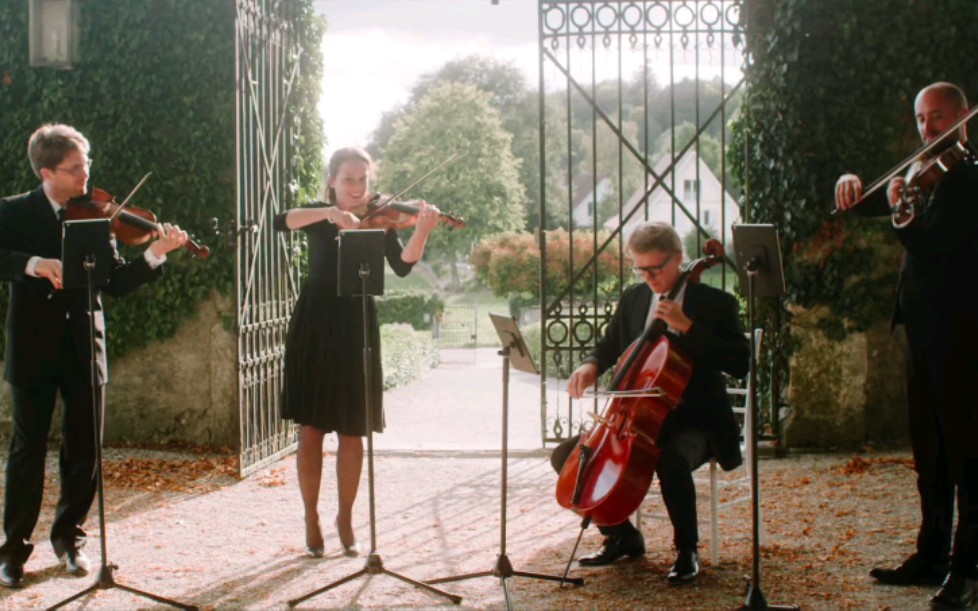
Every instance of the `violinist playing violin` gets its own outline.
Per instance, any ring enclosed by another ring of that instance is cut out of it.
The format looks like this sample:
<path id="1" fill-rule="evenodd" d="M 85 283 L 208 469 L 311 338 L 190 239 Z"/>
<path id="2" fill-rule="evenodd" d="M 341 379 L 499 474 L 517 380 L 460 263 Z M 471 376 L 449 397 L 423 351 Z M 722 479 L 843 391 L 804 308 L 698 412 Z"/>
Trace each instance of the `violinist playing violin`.
<path id="1" fill-rule="evenodd" d="M 671 343 L 693 363 L 693 374 L 675 410 L 670 412 L 664 421 L 657 445 L 662 451 L 655 469 L 672 527 L 677 556 L 666 580 L 675 586 L 693 581 L 699 573 L 697 552 L 699 540 L 693 471 L 714 456 L 726 471 L 742 464 L 738 427 L 727 396 L 723 372 L 741 379 L 749 372 L 749 345 L 734 295 L 697 282 L 681 283 L 682 243 L 673 226 L 650 221 L 636 228 L 628 237 L 627 250 L 633 261 L 633 270 L 642 282 L 626 288 L 606 332 L 582 365 L 573 372 L 567 385 L 570 396 L 579 399 L 587 388 L 594 385 L 600 374 L 612 366 L 656 318 L 664 320 Z M 593 566 L 610 564 L 623 557 L 638 558 L 646 552 L 643 534 L 627 519 L 618 525 L 599 527 L 605 537 L 601 549 L 580 559 L 580 565 Z M 574 437 L 556 448 L 550 460 L 558 472 L 578 441 Z M 665 297 L 681 286 L 671 301 Z"/>
<path id="2" fill-rule="evenodd" d="M 978 370 L 978 311 L 964 286 L 973 280 L 978 251 L 978 168 L 973 147 L 968 143 L 966 126 L 948 130 L 969 112 L 966 96 L 957 85 L 938 81 L 923 88 L 915 98 L 915 113 L 918 132 L 925 145 L 938 142 L 928 156 L 942 155 L 953 146 L 967 153 L 937 180 L 914 193 L 915 213 L 911 221 L 894 231 L 904 250 L 892 324 L 903 323 L 907 341 L 907 390 L 910 432 L 921 510 L 921 520 L 914 553 L 894 568 L 873 568 L 869 574 L 881 583 L 895 585 L 943 585 L 931 600 L 933 606 L 964 607 L 974 603 L 978 594 L 978 396 L 975 381 Z M 909 179 L 900 176 L 889 181 L 885 195 L 881 192 L 862 200 L 862 181 L 855 174 L 844 174 L 835 185 L 836 207 L 862 215 L 887 214 L 900 207 Z M 956 491 L 958 522 L 951 544 Z"/>
<path id="3" fill-rule="evenodd" d="M 12 389 L 13 432 L 6 472 L 3 525 L 6 541 L 0 549 L 0 584 L 9 588 L 23 585 L 24 565 L 34 549 L 30 540 L 41 510 L 47 441 L 57 396 L 60 392 L 64 405 L 59 466 L 61 490 L 50 538 L 57 558 L 70 575 L 85 575 L 92 565 L 82 549 L 86 539 L 82 528 L 96 493 L 96 444 L 94 410 L 92 403 L 89 308 L 87 289 L 62 288 L 61 242 L 63 213 L 70 199 L 86 195 L 91 165 L 88 140 L 74 128 L 61 124 L 46 124 L 35 131 L 28 141 L 28 155 L 33 171 L 43 183 L 33 191 L 0 200 L 0 279 L 9 283 L 4 377 Z M 175 226 L 162 225 L 155 240 L 141 256 L 128 263 L 115 252 L 108 283 L 102 290 L 114 296 L 123 296 L 160 276 L 167 253 L 184 245 L 188 235 Z M 104 385 L 107 381 L 104 315 L 100 296 L 96 295 L 94 317 L 98 392 L 104 396 Z"/>
<path id="4" fill-rule="evenodd" d="M 359 551 L 351 518 L 361 475 L 364 454 L 362 437 L 367 434 L 364 392 L 362 303 L 359 297 L 337 297 L 338 231 L 365 227 L 361 221 L 371 207 L 370 182 L 374 164 L 369 154 L 360 148 L 337 149 L 329 161 L 326 191 L 327 206 L 320 203 L 287 211 L 275 218 L 275 229 L 282 231 L 303 230 L 308 234 L 309 274 L 303 285 L 289 325 L 285 351 L 283 417 L 300 425 L 297 461 L 299 487 L 304 509 L 307 554 L 317 558 L 324 555 L 324 539 L 317 506 L 323 467 L 323 444 L 325 433 L 335 432 L 339 438 L 336 463 L 338 503 L 334 522 L 344 554 L 355 557 Z M 429 235 L 441 218 L 438 209 L 422 201 L 417 208 L 414 232 L 405 246 L 393 228 L 385 230 L 385 259 L 397 275 L 405 277 L 422 257 Z M 368 342 L 371 349 L 371 424 L 376 433 L 384 429 L 379 327 L 375 302 L 368 298 Z"/>

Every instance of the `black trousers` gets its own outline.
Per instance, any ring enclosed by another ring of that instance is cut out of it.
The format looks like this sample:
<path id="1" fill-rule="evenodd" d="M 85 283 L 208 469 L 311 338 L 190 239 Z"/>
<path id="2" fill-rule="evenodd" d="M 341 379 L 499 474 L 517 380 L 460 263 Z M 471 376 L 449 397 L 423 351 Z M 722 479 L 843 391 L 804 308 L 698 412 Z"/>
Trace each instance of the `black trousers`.
<path id="1" fill-rule="evenodd" d="M 951 555 L 951 572 L 972 578 L 978 578 L 978 453 L 976 438 L 978 431 L 978 394 L 975 389 L 976 361 L 970 341 L 959 344 L 958 339 L 970 335 L 962 332 L 947 346 L 932 346 L 934 342 L 908 341 L 907 376 L 910 431 L 921 511 L 921 521 L 917 541 L 917 552 L 930 562 L 946 562 Z M 955 497 L 957 501 L 958 523 L 952 537 Z M 916 339 L 909 332 L 908 339 Z"/>
<path id="2" fill-rule="evenodd" d="M 79 363 L 70 339 L 66 339 L 61 351 L 59 362 L 52 365 L 50 374 L 40 383 L 29 386 L 12 385 L 13 413 L 13 432 L 6 471 L 3 524 L 6 541 L 0 549 L 0 556 L 18 558 L 25 562 L 33 549 L 30 540 L 37 523 L 42 502 L 47 444 L 58 392 L 63 398 L 63 415 L 59 464 L 61 490 L 50 538 L 56 554 L 60 555 L 71 547 L 81 547 L 86 539 L 82 528 L 96 495 L 96 435 L 91 386 Z M 99 401 L 104 394 L 104 387 L 98 386 Z"/>
<path id="3" fill-rule="evenodd" d="M 677 550 L 695 551 L 699 542 L 695 486 L 692 473 L 710 459 L 710 451 L 706 435 L 702 430 L 689 428 L 679 430 L 659 441 L 662 452 L 654 471 L 659 478 L 662 495 L 674 532 L 674 544 Z M 551 456 L 551 463 L 558 473 L 580 439 L 576 436 L 556 446 Z M 605 536 L 622 536 L 639 532 L 628 520 L 616 525 L 598 527 Z"/>

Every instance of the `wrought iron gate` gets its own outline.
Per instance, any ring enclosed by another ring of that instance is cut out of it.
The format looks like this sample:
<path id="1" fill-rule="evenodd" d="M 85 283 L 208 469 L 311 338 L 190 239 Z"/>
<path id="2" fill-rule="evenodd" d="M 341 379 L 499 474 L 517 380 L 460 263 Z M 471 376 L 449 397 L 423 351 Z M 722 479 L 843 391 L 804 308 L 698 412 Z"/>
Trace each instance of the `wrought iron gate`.
<path id="1" fill-rule="evenodd" d="M 727 174 L 727 123 L 737 106 L 743 84 L 745 0 L 637 0 L 633 1 L 541 0 L 539 9 L 540 113 L 540 227 L 569 227 L 566 284 L 549 293 L 546 282 L 541 290 L 543 342 L 541 405 L 544 443 L 558 441 L 575 433 L 582 425 L 580 409 L 575 413 L 561 382 L 592 347 L 609 322 L 622 289 L 632 282 L 622 244 L 632 225 L 643 220 L 664 220 L 676 226 L 687 245 L 687 258 L 698 257 L 707 236 L 729 243 L 730 226 L 740 215 Z M 727 288 L 735 276 L 725 265 L 720 272 L 707 280 Z M 548 273 L 546 233 L 540 232 L 541 277 Z"/>
<path id="2" fill-rule="evenodd" d="M 272 230 L 273 216 L 291 206 L 294 165 L 291 161 L 292 129 L 289 99 L 298 71 L 300 51 L 295 33 L 296 6 L 294 0 L 236 0 L 236 231 L 237 235 L 236 270 L 239 398 L 240 422 L 240 469 L 242 477 L 296 448 L 293 426 L 279 418 L 285 334 L 299 288 L 298 237 Z"/>

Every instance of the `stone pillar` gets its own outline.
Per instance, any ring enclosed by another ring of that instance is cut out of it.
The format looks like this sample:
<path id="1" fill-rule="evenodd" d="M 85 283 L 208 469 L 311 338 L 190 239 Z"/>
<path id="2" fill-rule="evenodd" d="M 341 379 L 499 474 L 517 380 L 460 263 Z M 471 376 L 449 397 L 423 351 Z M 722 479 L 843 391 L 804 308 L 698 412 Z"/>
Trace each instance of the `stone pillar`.
<path id="1" fill-rule="evenodd" d="M 186 320 L 173 338 L 128 353 L 109 362 L 110 378 L 106 394 L 105 443 L 160 444 L 178 443 L 203 446 L 237 448 L 239 437 L 235 336 L 226 328 L 222 319 L 234 313 L 234 302 L 215 293 L 200 304 L 196 316 Z M 0 392 L 0 436 L 9 438 L 11 421 L 9 384 L 3 383 Z M 53 420 L 51 436 L 57 438 L 60 432 L 60 411 Z"/>
<path id="2" fill-rule="evenodd" d="M 857 449 L 869 444 L 881 446 L 905 445 L 908 438 L 905 381 L 905 338 L 902 327 L 890 332 L 888 311 L 884 321 L 861 333 L 851 333 L 842 341 L 828 338 L 819 328 L 817 323 L 822 317 L 834 315 L 826 307 L 809 310 L 794 308 L 790 332 L 796 347 L 790 361 L 789 402 L 793 410 L 783 429 L 785 447 L 812 449 L 846 448 Z"/>

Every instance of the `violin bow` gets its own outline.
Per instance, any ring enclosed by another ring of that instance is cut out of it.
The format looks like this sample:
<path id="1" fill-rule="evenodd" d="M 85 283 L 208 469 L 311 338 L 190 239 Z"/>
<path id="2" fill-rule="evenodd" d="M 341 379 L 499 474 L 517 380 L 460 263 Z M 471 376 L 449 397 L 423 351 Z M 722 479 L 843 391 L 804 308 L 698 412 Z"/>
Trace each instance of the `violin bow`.
<path id="1" fill-rule="evenodd" d="M 927 154 L 942 144 L 946 136 L 963 126 L 978 114 L 978 105 L 976 105 L 951 125 L 929 143 L 919 148 L 913 153 L 894 167 L 887 173 L 878 178 L 863 190 L 862 197 L 857 201 L 862 202 L 881 187 L 889 183 L 891 179 L 904 172 L 911 164 L 922 156 Z M 836 207 L 831 214 L 835 215 L 843 211 Z"/>
<path id="2" fill-rule="evenodd" d="M 390 197 L 382 204 L 378 205 L 374 211 L 364 217 L 363 220 L 370 218 L 380 212 L 386 206 L 408 191 L 454 159 L 460 154 L 456 151 L 428 171 L 395 194 Z"/>
<path id="3" fill-rule="evenodd" d="M 117 209 L 110 218 L 110 221 L 114 221 L 122 210 L 124 206 L 128 204 L 128 203 L 136 193 L 148 179 L 151 176 L 152 172 L 148 172 L 137 184 L 131 191 L 121 204 L 118 205 Z"/>

